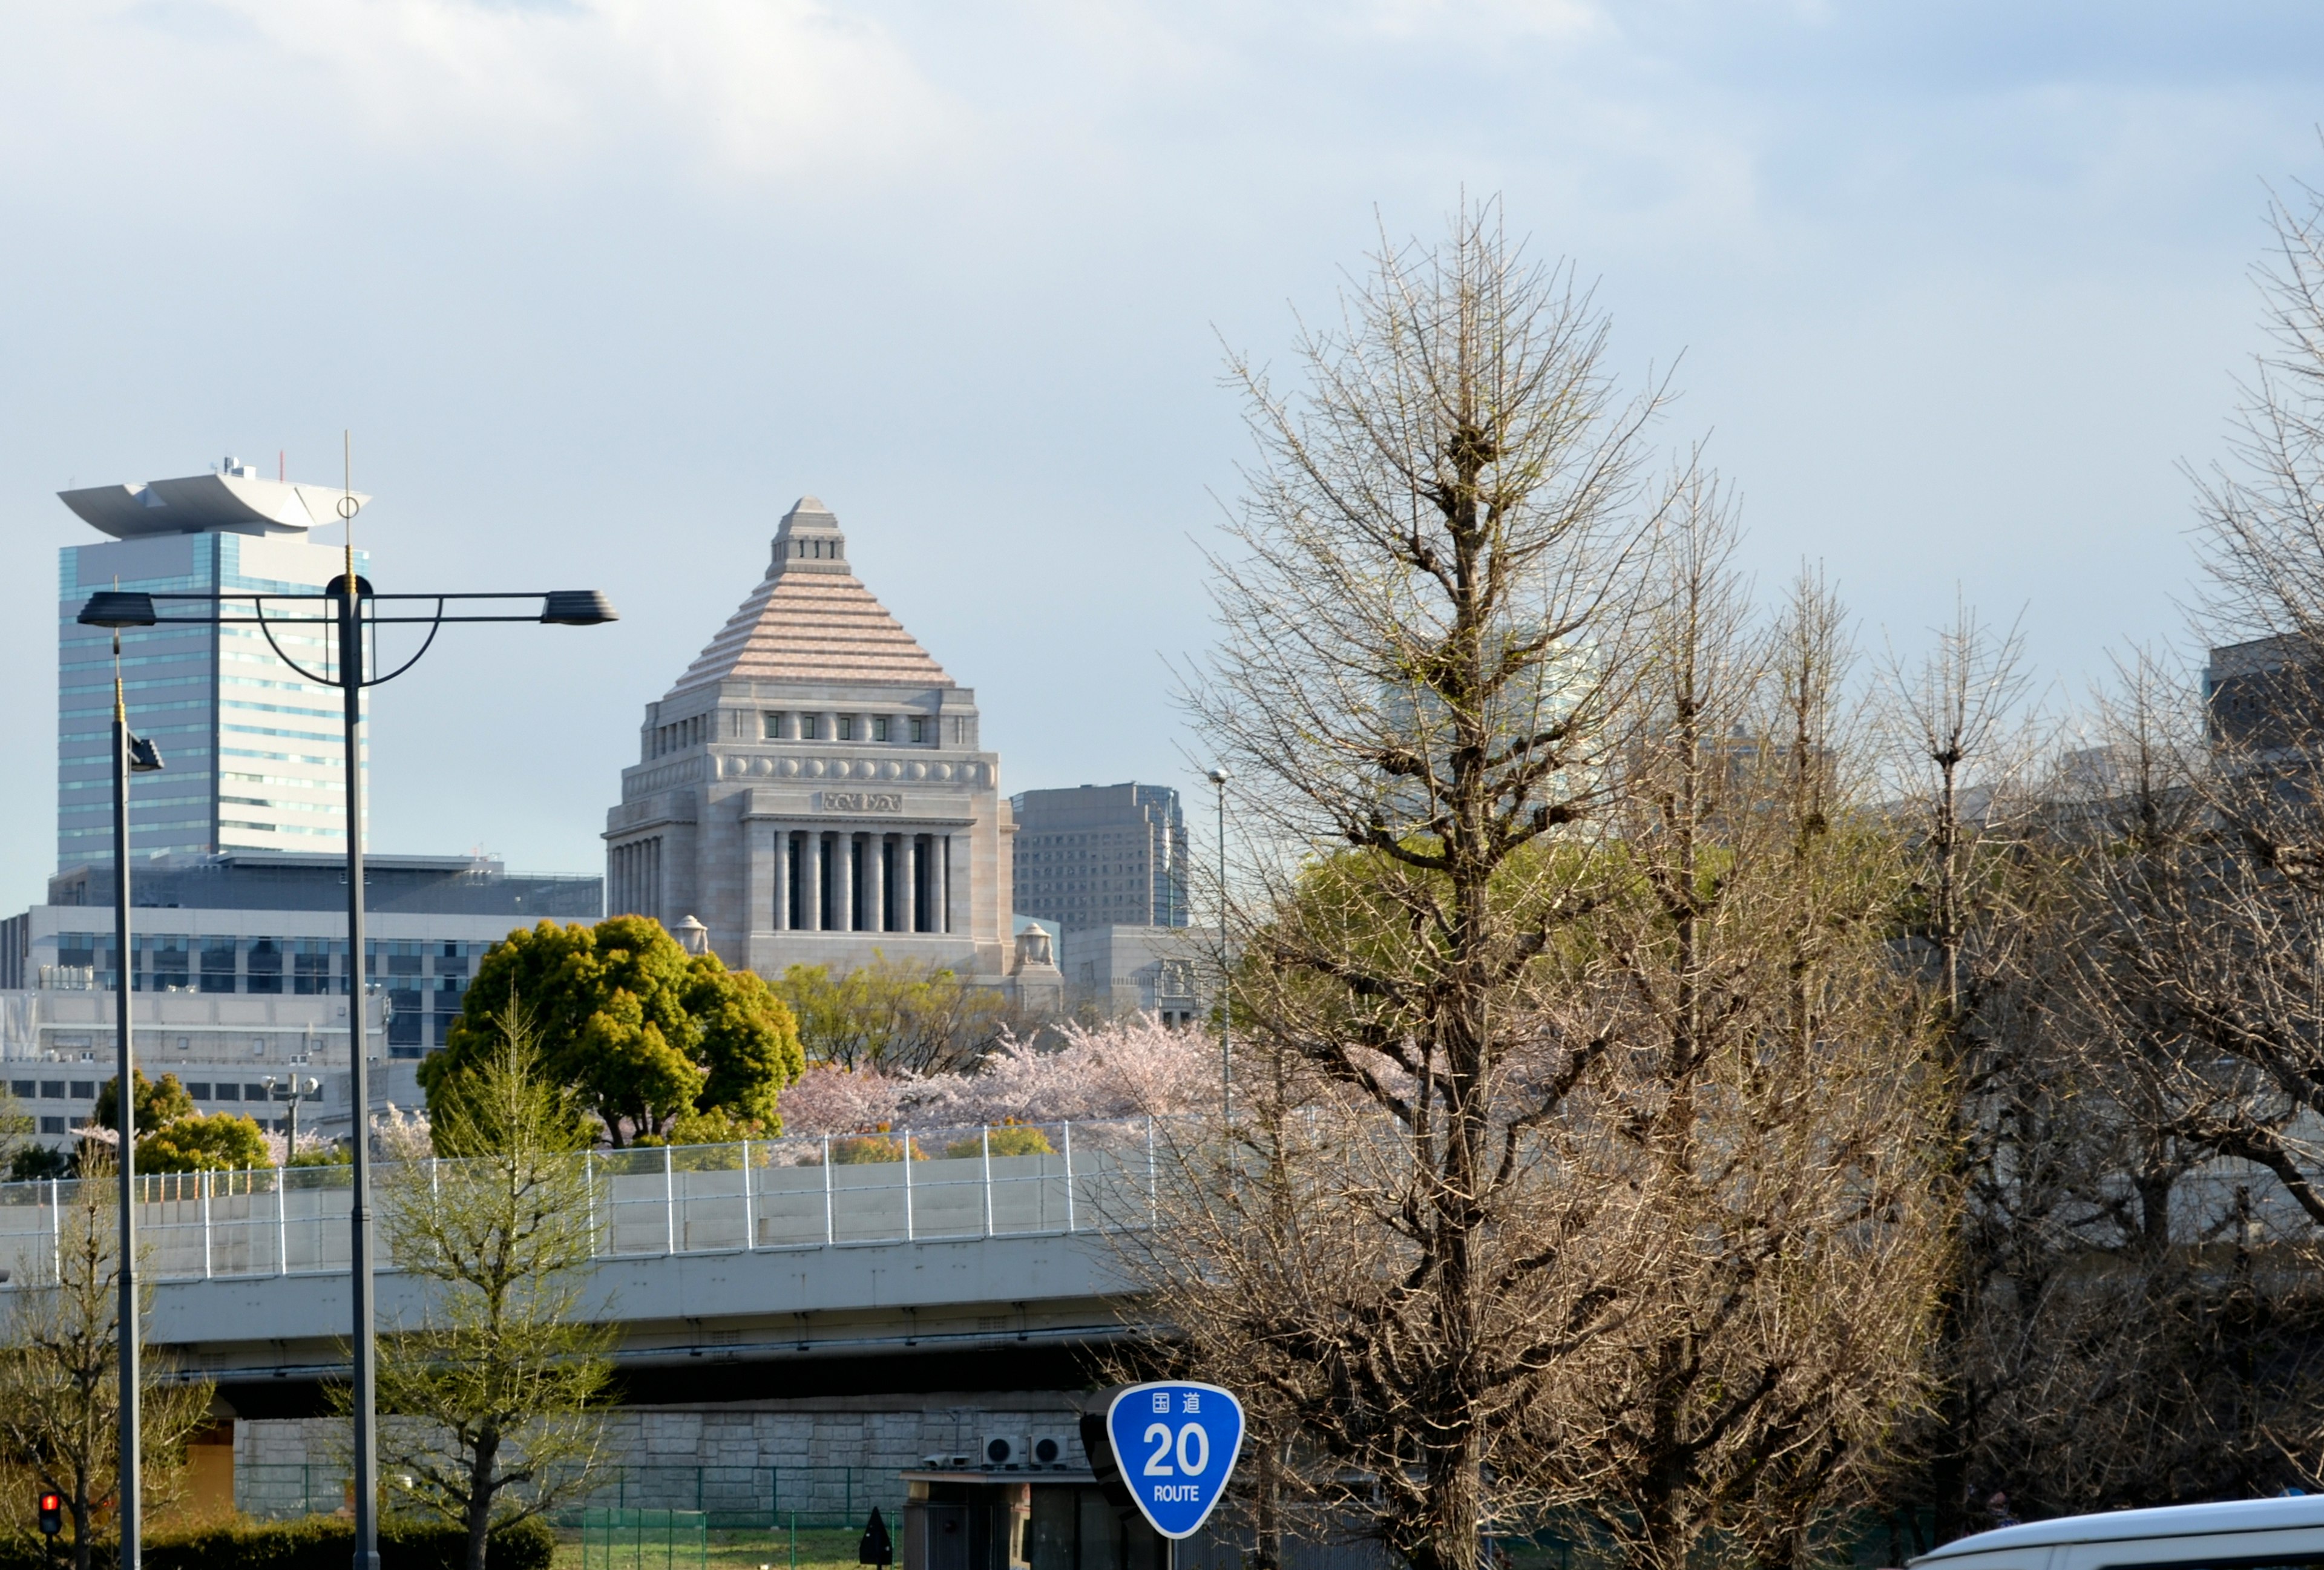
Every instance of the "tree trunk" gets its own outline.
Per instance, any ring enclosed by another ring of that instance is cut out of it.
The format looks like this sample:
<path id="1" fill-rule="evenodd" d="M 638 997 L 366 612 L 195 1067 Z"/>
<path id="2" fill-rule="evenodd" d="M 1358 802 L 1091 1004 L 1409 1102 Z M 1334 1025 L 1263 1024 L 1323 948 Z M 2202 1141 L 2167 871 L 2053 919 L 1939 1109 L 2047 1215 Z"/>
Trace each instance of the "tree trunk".
<path id="1" fill-rule="evenodd" d="M 1277 1441 L 1270 1435 L 1258 1449 L 1258 1466 L 1256 1511 L 1256 1540 L 1253 1570 L 1281 1570 L 1280 1484 L 1277 1462 Z"/>
<path id="2" fill-rule="evenodd" d="M 494 1470 L 500 1436 L 495 1429 L 487 1427 L 479 1434 L 472 1462 L 466 1510 L 467 1537 L 466 1570 L 485 1570 L 493 1499 L 495 1491 Z"/>

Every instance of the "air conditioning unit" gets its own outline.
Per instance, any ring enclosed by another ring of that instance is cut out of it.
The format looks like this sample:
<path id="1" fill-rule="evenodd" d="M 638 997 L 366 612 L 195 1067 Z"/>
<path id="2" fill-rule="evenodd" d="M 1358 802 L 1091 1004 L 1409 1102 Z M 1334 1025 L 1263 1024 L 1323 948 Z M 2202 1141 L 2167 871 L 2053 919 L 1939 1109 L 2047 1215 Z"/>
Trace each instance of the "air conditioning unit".
<path id="1" fill-rule="evenodd" d="M 1030 1467 L 1028 1442 L 1020 1436 L 986 1436 L 980 1443 L 979 1466 L 987 1471 L 1023 1471 Z"/>
<path id="2" fill-rule="evenodd" d="M 1031 1437 L 1028 1453 L 1031 1465 L 1034 1470 L 1072 1471 L 1071 1452 L 1065 1436 L 1061 1435 L 1036 1435 Z"/>

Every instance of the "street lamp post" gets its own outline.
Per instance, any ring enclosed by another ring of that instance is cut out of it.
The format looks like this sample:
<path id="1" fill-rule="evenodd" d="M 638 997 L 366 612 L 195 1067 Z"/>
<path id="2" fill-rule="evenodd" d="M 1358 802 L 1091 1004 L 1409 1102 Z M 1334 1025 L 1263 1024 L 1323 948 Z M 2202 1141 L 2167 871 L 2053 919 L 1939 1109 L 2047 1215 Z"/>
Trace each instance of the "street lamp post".
<path id="1" fill-rule="evenodd" d="M 283 1166 L 287 1169 L 297 1152 L 299 1104 L 312 1095 L 319 1087 L 319 1081 L 313 1077 L 293 1075 L 281 1079 L 270 1076 L 263 1080 L 271 1100 L 288 1104 Z"/>
<path id="2" fill-rule="evenodd" d="M 1231 775 L 1222 765 L 1208 770 L 1207 778 L 1215 786 L 1217 804 L 1218 906 L 1222 972 L 1221 1023 L 1222 1050 L 1222 1128 L 1231 1123 L 1231 962 L 1228 948 L 1227 891 L 1227 854 L 1224 827 L 1224 788 Z"/>
<path id="3" fill-rule="evenodd" d="M 134 1119 L 128 799 L 130 775 L 162 770 L 159 751 L 151 741 L 134 736 L 128 729 L 121 668 L 120 626 L 132 623 L 97 621 L 112 629 L 115 669 L 112 734 L 113 852 L 115 873 L 116 1045 L 115 1118 L 119 1140 L 117 1170 L 119 1195 L 116 1331 L 119 1340 L 118 1523 L 121 1534 L 120 1570 L 139 1570 L 142 1546 L 139 1529 L 142 1501 L 141 1328 L 135 1270 Z"/>
<path id="4" fill-rule="evenodd" d="M 78 618 L 85 623 L 109 627 L 243 623 L 256 624 L 278 657 L 309 682 L 342 688 L 346 784 L 350 1085 L 353 1116 L 351 1209 L 352 1381 L 355 1538 L 354 1570 L 378 1570 L 375 1370 L 367 1065 L 363 1017 L 364 942 L 360 744 L 362 690 L 403 675 L 423 657 L 446 623 L 528 622 L 558 625 L 595 625 L 618 619 L 611 604 L 597 590 L 379 595 L 353 570 L 352 521 L 359 506 L 351 492 L 340 503 L 341 516 L 350 523 L 345 570 L 318 595 L 243 591 L 168 593 L 97 592 Z M 394 624 L 425 626 L 428 633 L 417 653 L 383 675 L 365 675 L 365 629 Z M 285 654 L 273 629 L 300 624 L 336 627 L 336 671 L 312 672 Z M 530 614 L 447 610 L 453 602 L 507 602 L 537 599 L 540 608 Z M 433 602 L 433 611 L 416 614 L 382 614 L 382 603 Z M 207 611 L 161 615 L 156 602 L 190 602 Z M 303 606 L 322 614 L 269 614 L 269 606 Z M 250 614 L 225 614 L 227 605 L 249 605 Z M 129 1542 L 124 1515 L 124 1567 L 131 1565 Z M 127 1052 L 124 1008 L 123 1054 Z"/>

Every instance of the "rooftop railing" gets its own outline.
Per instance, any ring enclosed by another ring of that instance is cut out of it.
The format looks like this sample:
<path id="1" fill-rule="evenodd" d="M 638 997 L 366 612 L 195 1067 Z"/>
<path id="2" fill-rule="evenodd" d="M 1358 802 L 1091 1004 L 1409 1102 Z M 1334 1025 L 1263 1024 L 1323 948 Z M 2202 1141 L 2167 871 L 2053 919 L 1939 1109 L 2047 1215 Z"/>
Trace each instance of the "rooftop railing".
<path id="1" fill-rule="evenodd" d="M 595 1257 L 606 1260 L 693 1253 L 816 1249 L 1108 1230 L 1149 1214 L 1156 1176 L 1154 1121 L 1144 1119 L 915 1130 L 589 1152 L 583 1159 Z M 312 1167 L 148 1175 L 137 1179 L 142 1271 L 155 1282 L 339 1272 L 348 1269 L 349 1168 Z M 0 1184 L 0 1265 L 12 1287 L 55 1280 L 63 1221 L 82 1200 L 78 1179 Z M 379 1182 L 381 1268 L 391 1269 L 392 1181 Z"/>

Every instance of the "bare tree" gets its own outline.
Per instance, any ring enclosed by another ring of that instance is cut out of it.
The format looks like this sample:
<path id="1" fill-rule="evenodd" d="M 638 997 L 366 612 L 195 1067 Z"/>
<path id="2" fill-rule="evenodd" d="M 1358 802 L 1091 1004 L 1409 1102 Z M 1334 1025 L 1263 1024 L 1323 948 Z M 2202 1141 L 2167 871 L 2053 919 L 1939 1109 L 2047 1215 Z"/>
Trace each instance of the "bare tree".
<path id="1" fill-rule="evenodd" d="M 6 1460 L 43 1488 L 60 1494 L 71 1520 L 74 1570 L 89 1570 L 100 1516 L 118 1490 L 120 1449 L 119 1276 L 118 1212 L 109 1158 L 84 1151 L 81 1178 L 71 1185 L 72 1200 L 60 1214 L 57 1247 L 49 1271 L 10 1291 L 0 1331 L 0 1445 Z M 208 1422 L 212 1387 L 207 1380 L 179 1380 L 171 1359 L 148 1347 L 140 1366 L 145 1499 L 158 1505 L 175 1496 L 188 1439 Z M 151 1307 L 150 1284 L 140 1313 Z"/>
<path id="2" fill-rule="evenodd" d="M 470 1066 L 432 1129 L 438 1160 L 410 1160 L 386 1169 L 383 1213 L 397 1266 L 434 1286 L 426 1324 L 382 1338 L 379 1376 L 381 1407 L 394 1417 L 383 1432 L 382 1470 L 412 1503 L 466 1528 L 467 1570 L 484 1570 L 490 1529 L 551 1510 L 586 1493 L 597 1480 L 611 1329 L 586 1310 L 584 1277 L 593 1257 L 594 1214 L 584 1157 L 590 1137 L 578 1110 L 541 1075 L 530 1022 L 512 1002 L 495 1022 L 503 1036 L 497 1052 Z"/>
<path id="3" fill-rule="evenodd" d="M 1912 881 L 1900 910 L 1904 937 L 1901 959 L 1923 982 L 1929 1069 L 1947 1096 L 1943 1178 L 1948 1206 L 1962 1232 L 1936 1318 L 1939 1385 L 1933 1410 L 1918 1433 L 1938 1541 L 1956 1537 L 1973 1520 L 1974 1466 L 1985 1394 L 1967 1345 L 1982 1308 L 1983 1274 L 2023 1188 L 2018 1178 L 2028 1159 L 2010 1143 L 2043 1083 L 2030 1037 L 2046 978 L 2028 962 L 2035 911 L 2043 898 L 2041 859 L 2032 854 L 2030 775 L 2042 753 L 2024 706 L 2029 686 L 2020 628 L 1995 629 L 1960 602 L 1950 624 L 1937 630 L 1933 646 L 1917 663 L 1891 656 L 1885 670 L 1886 763 L 1895 794 L 1893 827 L 1905 843 Z"/>
<path id="4" fill-rule="evenodd" d="M 1234 999 L 1253 1053 L 1242 1157 L 1274 1181 L 1187 1188 L 1216 1201 L 1184 1234 L 1186 1249 L 1143 1261 L 1185 1325 L 1228 1311 L 1195 1344 L 1258 1391 L 1259 1420 L 1304 1442 L 1307 1482 L 1331 1492 L 1420 1570 L 1471 1570 L 1522 1422 L 1548 1368 L 1613 1309 L 1544 1250 L 1580 1200 L 1543 1191 L 1531 1132 L 1604 1046 L 1545 1024 L 1528 972 L 1591 900 L 1578 834 L 1600 811 L 1644 553 L 1660 502 L 1639 486 L 1643 431 L 1661 395 L 1623 400 L 1604 367 L 1606 326 L 1563 269 L 1526 261 L 1490 205 L 1462 212 L 1438 248 L 1383 246 L 1334 330 L 1302 330 L 1303 392 L 1286 399 L 1250 364 L 1233 362 L 1264 457 L 1232 532 L 1238 554 L 1212 562 L 1222 643 L 1188 706 L 1231 766 L 1240 821 L 1254 843 L 1286 858 L 1248 869 L 1268 915 L 1252 932 Z M 1231 1279 L 1237 1310 L 1213 1288 Z"/>
<path id="5" fill-rule="evenodd" d="M 1865 1498 L 1892 1461 L 1886 1440 L 1923 1391 L 1925 1338 L 1944 1256 L 1947 1212 L 1932 1162 L 1941 1088 L 1918 1068 L 1914 994 L 1886 944 L 1902 873 L 1893 837 L 1868 809 L 1864 775 L 1840 683 L 1847 659 L 1840 610 L 1813 577 L 1802 579 L 1773 634 L 1761 633 L 1729 564 L 1733 530 L 1717 494 L 1695 482 L 1665 552 L 1668 590 L 1658 597 L 1636 699 L 1640 723 L 1621 761 L 1607 861 L 1615 894 L 1590 931 L 1605 956 L 1603 1017 L 1613 1043 L 1557 1119 L 1568 1131 L 1602 1130 L 1562 1151 L 1574 1187 L 1639 1196 L 1624 1226 L 1657 1264 L 1628 1316 L 1575 1363 L 1543 1411 L 1544 1462 L 1635 1565 L 1680 1570 L 1717 1530 L 1733 1535 L 1762 1566 L 1791 1565 L 1816 1554 L 1815 1530 Z"/>

